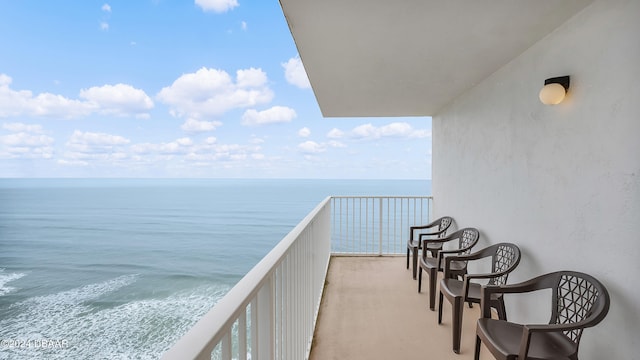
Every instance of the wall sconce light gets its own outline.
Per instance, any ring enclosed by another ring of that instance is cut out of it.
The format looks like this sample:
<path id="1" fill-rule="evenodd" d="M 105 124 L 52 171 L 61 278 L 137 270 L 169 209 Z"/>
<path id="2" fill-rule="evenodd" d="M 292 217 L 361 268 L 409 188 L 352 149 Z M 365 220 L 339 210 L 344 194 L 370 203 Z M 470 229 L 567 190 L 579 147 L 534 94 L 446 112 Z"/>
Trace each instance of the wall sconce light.
<path id="1" fill-rule="evenodd" d="M 541 102 L 546 105 L 555 105 L 560 103 L 564 98 L 569 87 L 570 81 L 570 76 L 564 76 L 551 78 L 545 80 L 545 86 L 540 90 L 539 97 Z"/>

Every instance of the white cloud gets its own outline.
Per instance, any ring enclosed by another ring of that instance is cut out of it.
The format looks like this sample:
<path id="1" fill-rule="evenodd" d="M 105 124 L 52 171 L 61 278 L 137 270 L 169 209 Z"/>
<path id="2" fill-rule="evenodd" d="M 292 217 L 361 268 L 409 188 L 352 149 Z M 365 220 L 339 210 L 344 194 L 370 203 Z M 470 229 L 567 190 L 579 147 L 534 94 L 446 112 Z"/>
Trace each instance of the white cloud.
<path id="1" fill-rule="evenodd" d="M 101 8 L 102 11 L 107 12 L 111 12 L 111 8 L 109 4 L 107 3 L 105 3 Z"/>
<path id="2" fill-rule="evenodd" d="M 347 147 L 346 145 L 338 141 L 332 140 L 327 143 L 328 146 L 335 148 L 343 148 Z"/>
<path id="3" fill-rule="evenodd" d="M 107 85 L 80 90 L 80 96 L 83 100 L 69 99 L 63 96 L 49 93 L 42 93 L 34 96 L 31 91 L 25 90 L 16 91 L 10 88 L 12 80 L 9 76 L 0 73 L 0 117 L 25 116 L 56 117 L 69 119 L 87 116 L 93 113 L 113 114 L 120 116 L 134 115 L 140 117 L 148 117 L 147 111 L 153 107 L 153 102 L 143 91 L 126 84 Z"/>
<path id="4" fill-rule="evenodd" d="M 215 130 L 218 127 L 222 125 L 222 122 L 216 121 L 201 121 L 194 119 L 188 119 L 182 124 L 181 129 L 188 132 L 206 132 Z"/>
<path id="5" fill-rule="evenodd" d="M 54 142 L 53 138 L 47 135 L 24 132 L 14 133 L 0 136 L 0 158 L 43 158 L 47 159 L 53 157 L 53 147 L 51 146 Z"/>
<path id="6" fill-rule="evenodd" d="M 327 133 L 327 137 L 329 138 L 336 139 L 344 137 L 344 132 L 336 128 L 333 128 L 333 129 L 328 132 L 330 133 Z"/>
<path id="7" fill-rule="evenodd" d="M 51 145 L 54 143 L 54 139 L 46 135 L 38 135 L 30 134 L 23 132 L 11 134 L 0 137 L 0 142 L 5 145 L 13 147 L 38 147 Z"/>
<path id="8" fill-rule="evenodd" d="M 285 70 L 285 77 L 287 81 L 291 84 L 303 89 L 311 88 L 311 86 L 307 75 L 301 60 L 299 56 L 291 58 L 285 63 L 281 64 Z"/>
<path id="9" fill-rule="evenodd" d="M 14 132 L 21 132 L 38 133 L 42 133 L 43 129 L 41 125 L 34 124 L 14 123 L 3 123 L 3 129 L 8 130 Z"/>
<path id="10" fill-rule="evenodd" d="M 396 122 L 380 127 L 376 127 L 370 123 L 361 125 L 353 129 L 350 133 L 351 137 L 359 139 L 378 139 L 384 137 L 409 138 L 421 138 L 430 136 L 430 132 L 427 130 L 416 130 L 409 124 L 405 122 Z"/>
<path id="11" fill-rule="evenodd" d="M 252 137 L 249 141 L 249 143 L 254 144 L 261 144 L 265 142 L 265 140 L 261 138 L 255 137 L 255 135 L 252 135 Z"/>
<path id="12" fill-rule="evenodd" d="M 104 85 L 100 87 L 92 87 L 88 89 L 82 89 L 80 92 L 80 97 L 86 100 L 100 110 L 101 113 L 110 114 L 121 116 L 134 115 L 148 117 L 146 111 L 152 109 L 154 105 L 150 97 L 144 91 L 125 84 L 119 83 L 115 85 Z"/>
<path id="13" fill-rule="evenodd" d="M 104 133 L 84 132 L 76 130 L 71 136 L 65 145 L 67 150 L 64 154 L 63 160 L 68 162 L 57 162 L 62 165 L 82 165 L 82 162 L 90 160 L 95 161 L 100 161 L 113 163 L 120 162 L 129 157 L 125 150 L 125 145 L 129 144 L 130 140 L 121 136 Z"/>
<path id="14" fill-rule="evenodd" d="M 273 97 L 273 92 L 267 87 L 267 75 L 260 69 L 251 68 L 244 70 L 238 70 L 236 74 L 237 81 L 235 83 L 227 72 L 214 69 L 202 68 L 193 73 L 184 74 L 174 81 L 172 85 L 164 88 L 158 93 L 157 98 L 170 106 L 172 115 L 179 117 L 187 116 L 197 119 L 202 117 L 219 115 L 233 109 L 249 107 L 270 102 Z"/>
<path id="15" fill-rule="evenodd" d="M 140 154 L 151 154 L 155 153 L 166 154 L 186 154 L 194 150 L 194 144 L 193 140 L 187 137 L 183 137 L 171 142 L 154 144 L 155 143 L 144 143 L 136 144 L 132 145 L 130 149 L 135 153 Z M 216 139 L 211 137 L 206 140 L 208 141 L 213 140 L 214 143 Z"/>
<path id="16" fill-rule="evenodd" d="M 298 144 L 298 148 L 301 152 L 309 154 L 314 154 L 321 153 L 326 151 L 326 146 L 313 141 L 308 141 Z"/>
<path id="17" fill-rule="evenodd" d="M 82 132 L 76 129 L 69 140 L 68 144 L 79 144 L 88 145 L 107 146 L 124 145 L 130 143 L 130 140 L 118 135 L 113 135 L 104 133 Z"/>
<path id="18" fill-rule="evenodd" d="M 48 159 L 53 156 L 54 150 L 52 146 L 55 142 L 53 137 L 45 135 L 41 125 L 19 123 L 3 123 L 2 128 L 11 132 L 10 134 L 0 136 L 0 158 L 39 158 Z"/>
<path id="19" fill-rule="evenodd" d="M 72 118 L 86 115 L 91 113 L 92 109 L 91 105 L 80 101 L 68 99 L 62 96 L 48 93 L 43 93 L 34 97 L 31 91 L 24 90 L 18 91 L 11 89 L 12 78 L 4 74 L 0 74 L 0 117 L 7 117 L 28 115 L 37 116 L 42 116 Z"/>
<path id="20" fill-rule="evenodd" d="M 357 127 L 352 130 L 351 133 L 352 136 L 358 138 L 379 138 L 379 130 L 370 123 L 368 124 L 364 124 Z"/>
<path id="21" fill-rule="evenodd" d="M 311 130 L 309 128 L 305 127 L 298 131 L 298 135 L 301 137 L 305 137 L 305 138 L 310 136 L 311 134 Z"/>
<path id="22" fill-rule="evenodd" d="M 217 142 L 217 138 L 213 137 L 208 137 L 205 139 L 205 143 L 209 145 L 215 144 Z"/>
<path id="23" fill-rule="evenodd" d="M 414 131 L 411 125 L 405 122 L 395 122 L 381 127 L 380 130 L 381 136 L 396 136 L 407 137 Z"/>
<path id="24" fill-rule="evenodd" d="M 212 11 L 216 13 L 223 13 L 233 9 L 239 5 L 237 0 L 195 0 L 195 4 L 197 5 L 205 11 Z"/>
<path id="25" fill-rule="evenodd" d="M 189 138 L 187 137 L 183 137 L 185 138 L 180 138 L 176 140 L 176 144 L 177 143 L 182 146 L 189 146 L 193 145 L 193 141 Z"/>
<path id="26" fill-rule="evenodd" d="M 80 151 L 72 150 L 64 153 L 64 158 L 58 160 L 58 163 L 62 165 L 84 165 L 83 162 L 87 162 L 89 161 L 94 164 L 101 162 L 107 162 L 112 164 L 121 163 L 130 157 L 127 153 L 120 151 Z"/>
<path id="27" fill-rule="evenodd" d="M 109 28 L 109 24 L 107 22 L 103 21 L 100 24 L 100 29 L 104 31 L 107 31 Z"/>
<path id="28" fill-rule="evenodd" d="M 290 122 L 297 116 L 296 111 L 288 107 L 278 106 L 273 107 L 259 112 L 253 109 L 246 110 L 242 118 L 242 125 L 248 126 L 252 126 L 276 123 Z"/>
<path id="29" fill-rule="evenodd" d="M 12 78 L 5 74 L 1 73 L 0 74 L 0 87 L 9 86 L 12 82 Z"/>
<path id="30" fill-rule="evenodd" d="M 246 31 L 248 26 L 246 21 L 242 21 L 241 24 L 241 29 L 244 31 Z"/>
<path id="31" fill-rule="evenodd" d="M 185 157 L 186 160 L 197 162 L 226 161 L 239 161 L 251 158 L 252 159 L 260 158 L 260 146 L 245 146 L 237 144 L 219 144 L 215 138 L 209 138 L 202 144 L 195 144 L 191 147 Z"/>
<path id="32" fill-rule="evenodd" d="M 237 86 L 241 88 L 259 87 L 264 86 L 267 82 L 267 78 L 266 73 L 259 69 L 253 68 L 243 70 L 237 70 L 236 74 L 237 80 Z"/>
<path id="33" fill-rule="evenodd" d="M 87 166 L 90 164 L 86 161 L 82 160 L 74 160 L 61 159 L 57 160 L 57 162 L 59 165 L 68 166 Z"/>
<path id="34" fill-rule="evenodd" d="M 422 130 L 415 130 L 411 133 L 409 137 L 412 138 L 426 138 L 431 137 L 432 133 L 430 130 L 424 129 L 420 129 Z"/>

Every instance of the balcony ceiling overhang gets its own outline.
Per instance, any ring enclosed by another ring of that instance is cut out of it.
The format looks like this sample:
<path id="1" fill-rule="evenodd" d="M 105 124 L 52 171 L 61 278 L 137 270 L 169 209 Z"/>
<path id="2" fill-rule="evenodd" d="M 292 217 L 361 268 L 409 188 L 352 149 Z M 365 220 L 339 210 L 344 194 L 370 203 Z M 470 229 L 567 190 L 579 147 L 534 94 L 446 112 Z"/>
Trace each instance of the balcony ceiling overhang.
<path id="1" fill-rule="evenodd" d="M 423 116 L 435 115 L 445 105 L 499 69 L 592 2 L 591 0 L 315 0 L 279 0 L 324 117 Z"/>

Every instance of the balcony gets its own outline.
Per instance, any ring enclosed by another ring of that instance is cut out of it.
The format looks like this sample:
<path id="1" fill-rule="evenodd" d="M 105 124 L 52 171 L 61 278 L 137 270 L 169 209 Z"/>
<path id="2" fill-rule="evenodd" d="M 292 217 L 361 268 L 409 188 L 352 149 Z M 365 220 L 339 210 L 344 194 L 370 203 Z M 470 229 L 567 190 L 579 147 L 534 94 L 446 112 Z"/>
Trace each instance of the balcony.
<path id="1" fill-rule="evenodd" d="M 463 360 L 472 359 L 475 343 L 475 322 L 480 315 L 478 306 L 465 309 L 463 320 L 463 332 L 460 356 L 452 352 L 451 345 L 451 306 L 445 301 L 443 308 L 443 323 L 437 326 L 437 312 L 428 310 L 428 292 L 417 293 L 416 281 L 412 279 L 410 271 L 405 270 L 404 257 L 343 257 L 335 256 L 331 259 L 324 296 L 321 305 L 310 358 L 314 360 L 335 359 L 414 359 Z M 492 359 L 491 355 L 482 347 L 482 359 Z"/>
<path id="2" fill-rule="evenodd" d="M 180 340 L 161 358 L 166 359 L 276 359 L 379 358 L 386 351 L 394 351 L 392 358 L 408 358 L 415 351 L 425 351 L 425 341 L 434 343 L 434 351 L 441 351 L 444 359 L 454 355 L 446 344 L 451 342 L 447 324 L 437 327 L 434 312 L 427 310 L 426 293 L 416 293 L 416 284 L 404 267 L 404 255 L 410 226 L 429 222 L 432 205 L 432 197 L 331 197 L 324 200 L 306 217 Z M 475 314 L 468 311 L 465 342 L 469 340 Z M 471 354 L 468 349 L 471 345 L 464 342 L 462 352 Z M 375 355 L 365 357 L 365 349 Z M 343 294 L 360 294 L 354 298 Z"/>

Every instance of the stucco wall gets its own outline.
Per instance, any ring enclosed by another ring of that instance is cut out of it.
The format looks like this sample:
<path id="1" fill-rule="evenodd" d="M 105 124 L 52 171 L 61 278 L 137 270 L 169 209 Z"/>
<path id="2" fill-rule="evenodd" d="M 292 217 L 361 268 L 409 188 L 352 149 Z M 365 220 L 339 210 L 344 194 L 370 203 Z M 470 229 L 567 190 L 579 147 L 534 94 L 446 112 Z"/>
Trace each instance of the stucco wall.
<path id="1" fill-rule="evenodd" d="M 519 243 L 524 255 L 520 266 L 510 278 L 510 282 L 520 281 L 543 273 L 565 269 L 587 272 L 599 278 L 608 288 L 612 300 L 610 313 L 599 326 L 585 331 L 580 349 L 580 359 L 638 359 L 640 326 L 640 0 L 605 0 L 595 2 L 484 81 L 465 93 L 433 118 L 433 189 L 436 216 L 447 214 L 454 216 L 458 227 L 474 226 L 482 230 L 481 246 L 504 241 Z M 538 93 L 545 78 L 571 74 L 571 89 L 564 102 L 556 106 L 545 106 L 538 101 Z M 509 320 L 522 321 L 534 318 L 539 321 L 548 321 L 547 313 L 540 319 L 533 315 L 547 310 L 541 303 L 507 298 Z"/>

